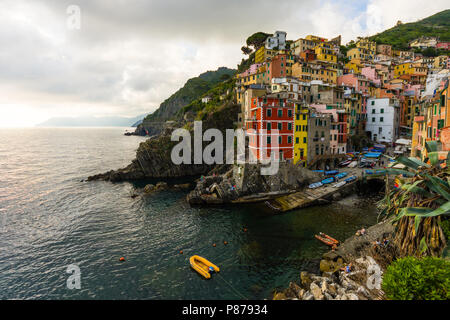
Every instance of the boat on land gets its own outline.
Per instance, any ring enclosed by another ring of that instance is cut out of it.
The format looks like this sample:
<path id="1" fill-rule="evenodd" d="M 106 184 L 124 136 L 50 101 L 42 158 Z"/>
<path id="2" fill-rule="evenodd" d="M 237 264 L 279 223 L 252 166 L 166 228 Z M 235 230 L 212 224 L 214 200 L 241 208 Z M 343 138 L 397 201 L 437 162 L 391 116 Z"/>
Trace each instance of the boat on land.
<path id="1" fill-rule="evenodd" d="M 318 183 L 313 183 L 308 186 L 308 188 L 313 189 L 317 188 L 323 185 L 322 182 L 316 182 Z"/>
<path id="2" fill-rule="evenodd" d="M 201 275 L 207 279 L 211 278 L 210 270 L 212 270 L 216 272 L 220 271 L 219 267 L 218 267 L 206 259 L 197 255 L 195 255 L 190 257 L 190 263 L 191 267 Z"/>
<path id="3" fill-rule="evenodd" d="M 335 175 L 339 173 L 339 171 L 337 170 L 331 170 L 329 171 L 325 171 L 324 174 L 328 176 L 329 175 Z"/>
<path id="4" fill-rule="evenodd" d="M 342 182 L 339 182 L 335 184 L 332 185 L 334 186 L 332 187 L 337 188 L 341 187 L 346 184 L 346 182 L 344 181 L 340 181 Z"/>
<path id="5" fill-rule="evenodd" d="M 343 180 L 347 183 L 350 182 L 351 182 L 357 179 L 358 178 L 354 175 L 352 176 L 351 176 Z"/>
<path id="6" fill-rule="evenodd" d="M 341 179 L 347 176 L 348 173 L 347 172 L 343 172 L 338 174 L 334 177 L 334 178 L 338 180 L 339 179 Z"/>
<path id="7" fill-rule="evenodd" d="M 321 181 L 322 184 L 328 184 L 334 182 L 334 178 L 332 177 L 330 178 L 328 178 Z"/>
<path id="8" fill-rule="evenodd" d="M 339 243 L 340 242 L 327 235 L 321 232 L 320 231 L 320 235 L 315 235 L 315 238 L 327 245 L 333 247 L 338 245 Z"/>

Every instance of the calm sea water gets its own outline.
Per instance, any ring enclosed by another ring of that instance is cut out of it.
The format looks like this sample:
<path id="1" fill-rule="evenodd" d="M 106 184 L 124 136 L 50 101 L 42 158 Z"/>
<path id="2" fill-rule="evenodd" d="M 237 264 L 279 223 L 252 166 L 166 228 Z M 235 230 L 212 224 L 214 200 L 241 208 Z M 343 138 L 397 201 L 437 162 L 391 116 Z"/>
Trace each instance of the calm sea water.
<path id="1" fill-rule="evenodd" d="M 357 228 L 375 223 L 377 214 L 373 207 L 358 209 L 355 205 L 361 200 L 353 196 L 335 204 L 295 211 L 281 215 L 274 215 L 257 206 L 218 208 L 191 208 L 185 201 L 186 192 L 167 191 L 133 199 L 131 193 L 143 184 L 96 182 L 80 182 L 90 175 L 125 166 L 133 159 L 136 149 L 143 138 L 122 136 L 125 128 L 79 129 L 0 129 L 0 299 L 260 299 L 269 297 L 274 288 L 287 286 L 289 282 L 298 278 L 300 270 L 314 266 L 327 248 L 312 237 L 321 230 L 342 240 L 353 234 Z M 194 254 L 202 255 L 220 266 L 222 272 L 205 281 L 189 267 L 189 257 Z M 81 289 L 69 290 L 66 285 L 68 277 L 67 266 L 72 264 L 79 266 L 81 273 Z M 120 262 L 119 257 L 126 257 L 126 262 Z"/>

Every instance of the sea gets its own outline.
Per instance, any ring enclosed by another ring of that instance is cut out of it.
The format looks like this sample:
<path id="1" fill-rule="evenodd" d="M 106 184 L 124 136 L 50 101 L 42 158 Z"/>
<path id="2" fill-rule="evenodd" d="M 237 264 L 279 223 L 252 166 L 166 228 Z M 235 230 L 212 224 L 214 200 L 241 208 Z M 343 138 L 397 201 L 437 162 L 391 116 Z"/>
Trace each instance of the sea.
<path id="1" fill-rule="evenodd" d="M 366 204 L 367 199 L 351 196 L 336 203 L 276 214 L 261 205 L 214 207 L 191 207 L 186 201 L 187 191 L 168 190 L 146 195 L 141 192 L 147 181 L 113 183 L 104 181 L 86 182 L 88 176 L 124 167 L 132 161 L 139 145 L 146 138 L 135 136 L 124 136 L 124 132 L 132 128 L 17 128 L 0 130 L 0 299 L 149 299 L 164 300 L 193 299 L 197 300 L 234 299 L 270 299 L 274 291 L 286 288 L 290 281 L 298 281 L 302 270 L 316 271 L 321 257 L 329 248 L 313 237 L 320 231 L 341 240 L 353 235 L 356 230 L 376 223 L 377 213 L 375 206 Z M 189 258 L 193 255 L 203 256 L 220 267 L 220 272 L 212 275 L 211 279 L 204 279 L 190 267 Z"/>

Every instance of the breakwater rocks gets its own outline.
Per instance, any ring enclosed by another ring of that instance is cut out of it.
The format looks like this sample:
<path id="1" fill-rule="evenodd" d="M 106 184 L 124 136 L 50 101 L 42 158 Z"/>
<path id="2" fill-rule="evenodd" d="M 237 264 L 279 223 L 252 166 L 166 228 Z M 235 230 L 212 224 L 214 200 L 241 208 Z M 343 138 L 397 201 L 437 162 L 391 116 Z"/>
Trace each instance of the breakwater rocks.
<path id="1" fill-rule="evenodd" d="M 288 289 L 274 294 L 274 300 L 298 299 L 303 300 L 364 300 L 383 299 L 383 293 L 381 289 L 382 274 L 386 267 L 396 256 L 396 249 L 392 242 L 394 228 L 390 219 L 368 228 L 365 235 L 350 237 L 335 250 L 325 253 L 320 262 L 321 276 L 302 271 L 298 280 L 290 283 Z M 382 243 L 384 239 L 390 240 L 385 246 L 376 243 Z"/>
<path id="2" fill-rule="evenodd" d="M 225 173 L 220 175 L 215 174 L 211 176 L 207 176 L 197 180 L 197 184 L 195 188 L 187 197 L 187 201 L 191 204 L 199 205 L 204 204 L 218 204 L 229 203 L 247 197 L 249 201 L 274 197 L 279 196 L 286 193 L 293 192 L 297 189 L 302 188 L 320 178 L 317 174 L 307 169 L 288 163 L 280 163 L 279 169 L 277 173 L 273 175 L 261 175 L 262 164 L 255 164 L 235 165 Z"/>

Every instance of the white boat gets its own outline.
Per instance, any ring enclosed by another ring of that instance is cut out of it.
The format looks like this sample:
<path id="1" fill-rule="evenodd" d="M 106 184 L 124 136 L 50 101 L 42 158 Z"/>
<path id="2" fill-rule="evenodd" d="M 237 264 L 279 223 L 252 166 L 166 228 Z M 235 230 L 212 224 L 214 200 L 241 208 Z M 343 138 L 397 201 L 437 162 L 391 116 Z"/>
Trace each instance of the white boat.
<path id="1" fill-rule="evenodd" d="M 332 185 L 334 186 L 332 187 L 337 188 L 341 187 L 346 184 L 346 182 L 344 181 L 340 181 L 342 182 L 339 182 L 335 184 Z"/>

